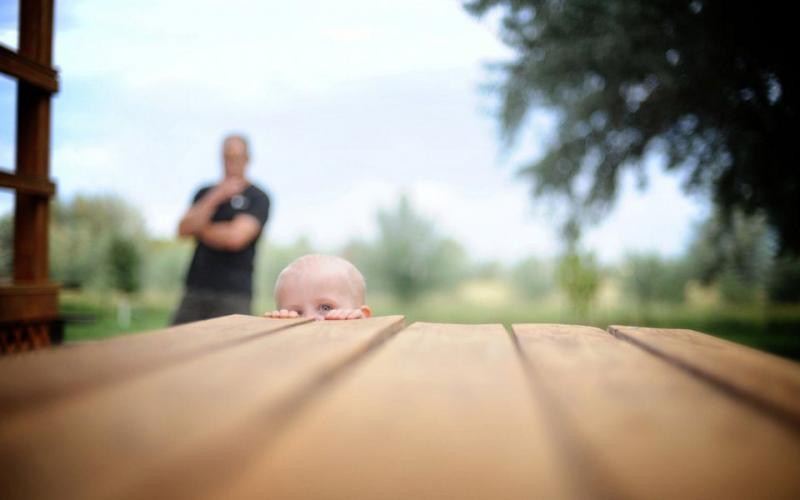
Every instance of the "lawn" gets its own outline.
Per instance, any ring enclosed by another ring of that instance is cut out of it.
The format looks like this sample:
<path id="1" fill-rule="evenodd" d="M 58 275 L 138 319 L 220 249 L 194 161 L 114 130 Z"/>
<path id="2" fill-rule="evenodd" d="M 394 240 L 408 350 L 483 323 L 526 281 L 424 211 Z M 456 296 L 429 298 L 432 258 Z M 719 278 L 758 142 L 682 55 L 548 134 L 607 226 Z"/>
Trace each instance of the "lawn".
<path id="1" fill-rule="evenodd" d="M 597 307 L 582 317 L 557 300 L 536 301 L 507 298 L 471 297 L 456 293 L 429 295 L 426 299 L 407 304 L 402 304 L 385 295 L 373 294 L 369 300 L 376 315 L 404 314 L 409 324 L 415 321 L 450 323 L 502 323 L 508 328 L 513 323 L 563 323 L 593 325 L 604 329 L 611 324 L 694 329 L 800 361 L 800 305 L 786 306 L 688 306 L 684 305 L 651 307 L 646 311 L 630 307 Z M 138 297 L 131 301 L 130 325 L 121 326 L 117 317 L 116 298 L 112 296 L 64 291 L 60 298 L 62 314 L 68 317 L 65 335 L 67 341 L 91 340 L 117 335 L 162 328 L 168 325 L 178 297 L 171 295 Z M 272 308 L 272 303 L 262 298 L 256 298 L 256 308 L 260 311 Z"/>

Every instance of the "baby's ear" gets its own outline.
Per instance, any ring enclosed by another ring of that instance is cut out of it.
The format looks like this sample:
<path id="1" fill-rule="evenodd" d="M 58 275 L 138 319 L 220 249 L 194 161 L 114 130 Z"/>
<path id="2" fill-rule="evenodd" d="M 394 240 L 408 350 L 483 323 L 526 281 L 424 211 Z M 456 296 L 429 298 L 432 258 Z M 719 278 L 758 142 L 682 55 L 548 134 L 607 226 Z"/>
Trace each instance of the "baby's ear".
<path id="1" fill-rule="evenodd" d="M 363 315 L 363 317 L 368 318 L 372 316 L 372 311 L 370 307 L 366 305 L 361 305 L 360 309 Z"/>

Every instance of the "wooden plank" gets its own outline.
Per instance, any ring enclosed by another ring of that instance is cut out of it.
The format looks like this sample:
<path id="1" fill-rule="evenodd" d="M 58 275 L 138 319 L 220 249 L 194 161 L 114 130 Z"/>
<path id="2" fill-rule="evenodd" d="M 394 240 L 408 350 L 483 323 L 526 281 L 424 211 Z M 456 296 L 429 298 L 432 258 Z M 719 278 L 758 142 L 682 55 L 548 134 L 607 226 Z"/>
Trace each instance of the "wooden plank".
<path id="1" fill-rule="evenodd" d="M 0 361 L 0 416 L 22 412 L 36 406 L 51 404 L 80 392 L 119 382 L 148 370 L 153 370 L 169 365 L 188 361 L 212 351 L 240 344 L 307 321 L 303 319 L 291 320 L 278 320 L 242 315 L 230 315 L 222 317 L 139 334 L 122 336 L 78 346 L 64 346 L 22 357 L 13 357 Z"/>
<path id="2" fill-rule="evenodd" d="M 0 168 L 0 187 L 13 189 L 17 192 L 47 197 L 52 197 L 55 193 L 55 185 L 52 181 L 18 175 Z"/>
<path id="3" fill-rule="evenodd" d="M 58 92 L 59 88 L 57 73 L 53 68 L 40 64 L 28 58 L 23 56 L 1 44 L 0 45 L 0 72 L 8 75 L 20 81 L 38 88 L 44 91 L 52 93 Z"/>
<path id="4" fill-rule="evenodd" d="M 307 323 L 209 353 L 195 359 L 158 370 L 60 402 L 56 408 L 41 408 L 8 418 L 0 429 L 0 477 L 5 499 L 26 498 L 192 498 L 235 471 L 277 431 L 294 412 L 303 407 L 303 402 L 336 380 L 338 374 L 402 327 L 403 317 L 383 317 L 356 321 Z"/>
<path id="5" fill-rule="evenodd" d="M 502 325 L 442 325 L 414 323 L 357 368 L 336 387 L 295 420 L 274 444 L 241 471 L 241 477 L 220 491 L 208 490 L 207 497 L 325 499 L 470 499 L 563 498 L 569 496 L 563 470 L 559 468 L 551 440 L 529 392 L 519 360 Z"/>
<path id="6" fill-rule="evenodd" d="M 13 285 L 0 285 L 0 322 L 35 320 L 48 320 L 55 319 L 58 315 L 58 286 L 53 284 L 35 285 L 17 284 Z"/>
<path id="7" fill-rule="evenodd" d="M 595 328 L 559 325 L 513 325 L 533 385 L 552 413 L 552 421 L 561 423 L 557 431 L 572 456 L 575 470 L 586 481 L 587 497 L 594 497 L 590 488 L 598 485 L 608 498 L 707 498 L 748 499 L 753 498 L 800 499 L 800 437 L 798 433 L 648 353 Z"/>
<path id="8" fill-rule="evenodd" d="M 704 380 L 783 421 L 800 429 L 800 365 L 776 356 L 695 331 L 687 330 L 646 328 L 619 326 L 613 326 L 608 329 L 611 334 L 646 350 L 688 371 Z"/>

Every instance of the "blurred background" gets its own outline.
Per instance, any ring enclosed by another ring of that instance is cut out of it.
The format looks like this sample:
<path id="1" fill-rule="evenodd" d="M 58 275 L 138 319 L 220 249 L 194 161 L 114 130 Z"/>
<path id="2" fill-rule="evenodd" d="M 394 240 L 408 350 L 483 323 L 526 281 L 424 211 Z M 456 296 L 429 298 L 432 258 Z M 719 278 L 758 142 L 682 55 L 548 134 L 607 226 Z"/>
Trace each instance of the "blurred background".
<path id="1" fill-rule="evenodd" d="M 798 171 L 791 146 L 797 132 L 797 87 L 788 52 L 789 30 L 785 7 L 768 2 L 756 13 L 737 2 L 703 2 L 431 0 L 309 2 L 74 0 L 56 3 L 55 60 L 62 88 L 53 101 L 51 173 L 59 189 L 51 209 L 50 264 L 52 279 L 62 284 L 61 309 L 67 318 L 68 341 L 165 327 L 179 299 L 194 242 L 175 237 L 178 222 L 197 188 L 221 178 L 221 139 L 229 132 L 243 132 L 251 141 L 250 178 L 268 191 L 274 204 L 257 256 L 255 314 L 272 309 L 272 287 L 279 271 L 294 258 L 310 252 L 336 253 L 354 261 L 368 280 L 368 302 L 377 314 L 405 314 L 408 321 L 459 322 L 627 324 L 693 328 L 800 360 L 800 246 L 797 219 Z M 15 82 L 0 75 L 0 167 L 14 166 Z M 13 194 L 0 190 L 0 281 L 11 276 Z M 0 44 L 17 47 L 17 1 L 0 0 Z"/>

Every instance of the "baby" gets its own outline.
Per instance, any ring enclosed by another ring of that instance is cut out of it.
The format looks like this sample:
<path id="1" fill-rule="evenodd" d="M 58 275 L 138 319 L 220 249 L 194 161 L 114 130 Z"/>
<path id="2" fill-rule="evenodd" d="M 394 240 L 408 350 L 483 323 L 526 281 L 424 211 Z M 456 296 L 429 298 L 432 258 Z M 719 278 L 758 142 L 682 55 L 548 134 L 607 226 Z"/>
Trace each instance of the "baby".
<path id="1" fill-rule="evenodd" d="M 297 259 L 287 266 L 279 275 L 275 285 L 274 294 L 277 310 L 265 313 L 265 316 L 273 318 L 291 318 L 304 317 L 319 320 L 344 320 L 370 317 L 372 313 L 370 308 L 364 304 L 366 283 L 363 276 L 354 265 L 342 258 L 326 255 L 307 255 Z"/>

